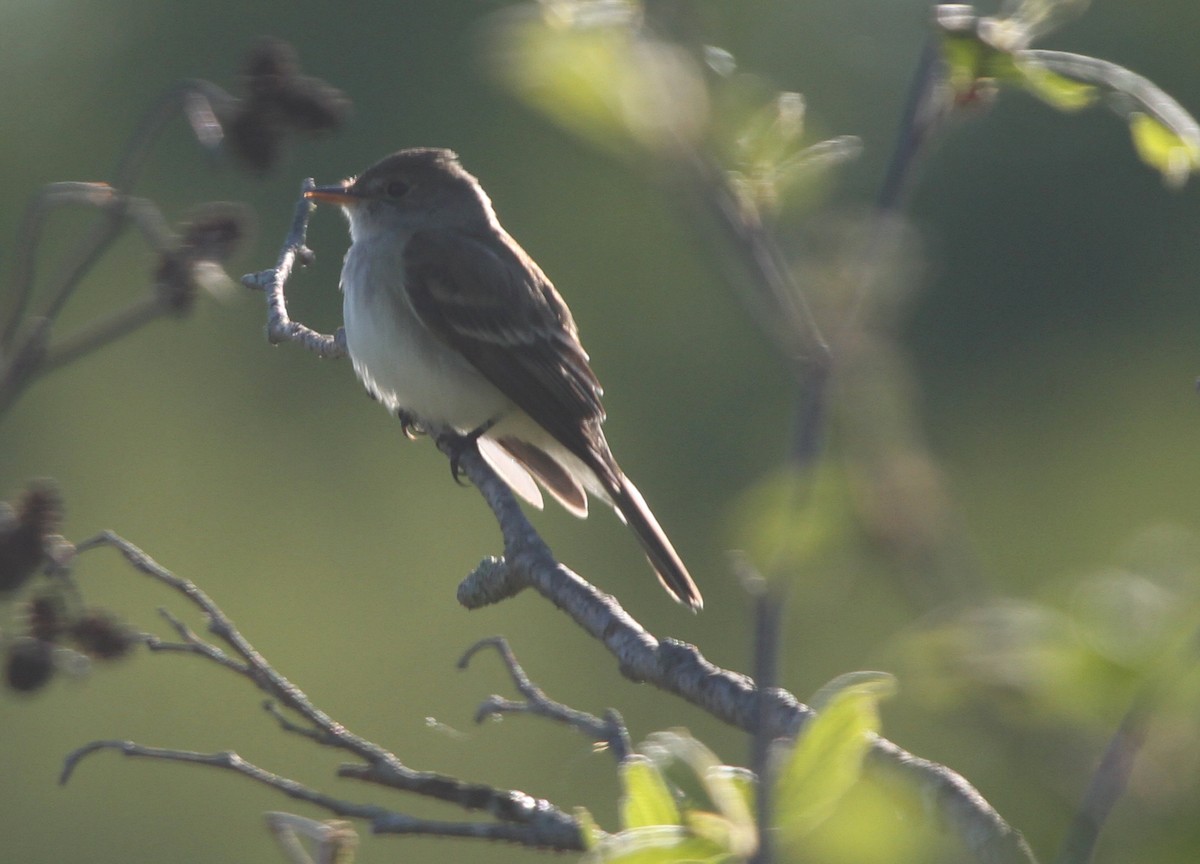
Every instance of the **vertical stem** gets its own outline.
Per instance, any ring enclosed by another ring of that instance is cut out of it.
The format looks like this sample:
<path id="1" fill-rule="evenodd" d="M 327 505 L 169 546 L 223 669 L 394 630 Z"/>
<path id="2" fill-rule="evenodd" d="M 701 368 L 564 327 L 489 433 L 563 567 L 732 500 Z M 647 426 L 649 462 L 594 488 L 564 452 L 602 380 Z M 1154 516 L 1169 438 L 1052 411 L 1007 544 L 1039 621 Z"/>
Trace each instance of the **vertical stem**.
<path id="1" fill-rule="evenodd" d="M 751 742 L 751 767 L 758 779 L 755 816 L 758 835 L 758 847 L 751 864 L 771 864 L 774 859 L 773 835 L 771 830 L 774 803 L 772 793 L 774 780 L 771 759 L 772 732 L 765 719 L 768 715 L 768 703 L 774 698 L 778 683 L 779 639 L 783 602 L 782 591 L 776 582 L 766 580 L 756 575 L 748 582 L 757 588 L 754 600 L 755 633 L 754 638 L 753 675 L 756 684 L 756 720 Z"/>
<path id="2" fill-rule="evenodd" d="M 891 214 L 902 208 L 917 164 L 933 134 L 939 129 L 945 117 L 944 107 L 936 97 L 941 78 L 941 63 L 936 36 L 930 36 L 923 48 L 910 87 L 895 145 L 875 206 L 881 214 Z"/>

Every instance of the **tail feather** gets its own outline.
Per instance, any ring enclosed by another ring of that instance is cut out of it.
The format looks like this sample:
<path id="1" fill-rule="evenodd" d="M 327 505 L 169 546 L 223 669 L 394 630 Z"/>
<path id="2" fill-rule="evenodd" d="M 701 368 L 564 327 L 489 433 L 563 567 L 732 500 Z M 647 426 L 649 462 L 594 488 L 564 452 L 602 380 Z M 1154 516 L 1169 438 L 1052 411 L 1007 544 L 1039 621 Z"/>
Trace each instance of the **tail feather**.
<path id="1" fill-rule="evenodd" d="M 493 440 L 485 436 L 480 436 L 477 441 L 478 448 L 484 459 L 516 494 L 539 510 L 543 508 L 543 500 L 537 484 L 530 475 L 529 471 L 505 449 Z"/>
<path id="2" fill-rule="evenodd" d="M 542 449 L 531 443 L 509 436 L 498 438 L 497 443 L 541 483 L 543 487 L 571 513 L 580 518 L 586 518 L 588 511 L 587 497 L 583 489 L 567 469 Z"/>
<path id="3" fill-rule="evenodd" d="M 597 427 L 596 436 L 582 458 L 556 442 L 539 440 L 535 443 L 524 435 L 502 434 L 493 439 L 487 435 L 480 438 L 481 443 L 486 442 L 512 461 L 528 484 L 530 475 L 571 513 L 585 519 L 588 512 L 587 491 L 612 506 L 618 516 L 634 533 L 662 585 L 677 601 L 697 612 L 703 607 L 703 599 L 683 562 L 636 487 L 620 470 Z M 519 494 L 532 501 L 528 493 L 518 489 Z M 502 475 L 511 486 L 514 480 Z"/>
<path id="4" fill-rule="evenodd" d="M 628 478 L 620 474 L 616 488 L 609 490 L 614 506 L 618 513 L 635 534 L 662 585 L 676 600 L 698 613 L 703 607 L 703 598 L 685 566 L 638 490 Z"/>

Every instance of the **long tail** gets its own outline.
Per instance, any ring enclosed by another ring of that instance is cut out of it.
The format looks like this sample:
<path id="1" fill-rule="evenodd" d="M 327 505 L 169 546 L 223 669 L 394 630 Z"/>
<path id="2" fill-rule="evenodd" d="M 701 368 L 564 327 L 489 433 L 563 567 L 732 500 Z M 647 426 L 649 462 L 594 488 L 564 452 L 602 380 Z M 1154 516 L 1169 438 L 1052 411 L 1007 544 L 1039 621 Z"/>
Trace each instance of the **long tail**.
<path id="1" fill-rule="evenodd" d="M 674 598 L 697 613 L 703 606 L 703 598 L 685 566 L 638 490 L 630 480 L 622 474 L 618 475 L 619 485 L 609 490 L 615 508 L 635 534 L 661 583 Z"/>
<path id="2" fill-rule="evenodd" d="M 612 505 L 620 517 L 634 533 L 663 586 L 677 601 L 695 611 L 702 609 L 703 599 L 685 566 L 638 490 L 619 468 L 606 444 L 597 424 L 591 431 L 583 459 L 556 442 L 548 447 L 546 441 L 535 444 L 512 435 L 501 435 L 495 443 L 531 475 L 571 513 L 585 519 L 588 511 L 584 487 Z M 508 476 L 502 473 L 505 480 L 528 500 L 534 500 Z M 488 461 L 500 470 L 489 456 L 489 450 L 481 449 Z"/>

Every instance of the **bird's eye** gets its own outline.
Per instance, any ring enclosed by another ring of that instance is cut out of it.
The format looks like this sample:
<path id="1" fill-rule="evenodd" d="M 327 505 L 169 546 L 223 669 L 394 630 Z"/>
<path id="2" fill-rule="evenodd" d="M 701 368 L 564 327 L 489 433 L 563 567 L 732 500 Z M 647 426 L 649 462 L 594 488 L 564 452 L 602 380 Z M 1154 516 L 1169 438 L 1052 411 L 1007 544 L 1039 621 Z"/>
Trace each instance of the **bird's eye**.
<path id="1" fill-rule="evenodd" d="M 399 180 L 395 180 L 388 183 L 384 190 L 389 198 L 402 198 L 410 189 L 410 185 L 403 181 Z"/>

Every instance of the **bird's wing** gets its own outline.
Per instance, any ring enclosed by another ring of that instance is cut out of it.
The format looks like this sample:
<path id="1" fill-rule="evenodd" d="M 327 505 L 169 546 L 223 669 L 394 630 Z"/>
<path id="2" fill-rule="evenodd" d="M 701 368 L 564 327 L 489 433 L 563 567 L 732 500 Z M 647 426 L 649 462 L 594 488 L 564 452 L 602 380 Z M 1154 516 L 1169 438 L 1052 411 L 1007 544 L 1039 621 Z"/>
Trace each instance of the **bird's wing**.
<path id="1" fill-rule="evenodd" d="M 598 444 L 606 451 L 599 436 L 599 424 L 604 418 L 600 384 L 591 369 L 567 306 L 534 261 L 507 235 L 478 235 L 448 230 L 416 231 L 405 246 L 405 292 L 414 312 L 428 328 L 471 362 L 482 374 L 551 435 L 587 463 L 595 462 Z"/>

